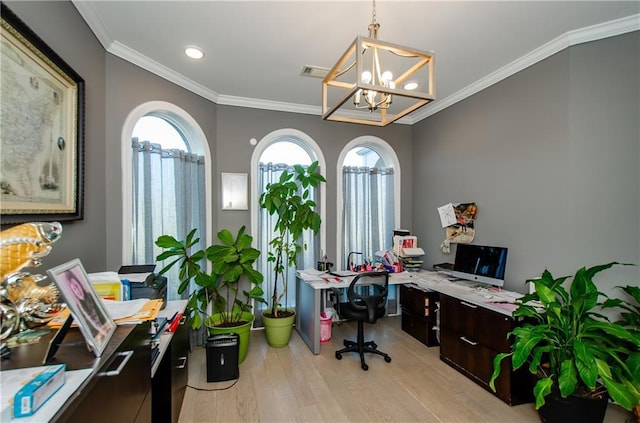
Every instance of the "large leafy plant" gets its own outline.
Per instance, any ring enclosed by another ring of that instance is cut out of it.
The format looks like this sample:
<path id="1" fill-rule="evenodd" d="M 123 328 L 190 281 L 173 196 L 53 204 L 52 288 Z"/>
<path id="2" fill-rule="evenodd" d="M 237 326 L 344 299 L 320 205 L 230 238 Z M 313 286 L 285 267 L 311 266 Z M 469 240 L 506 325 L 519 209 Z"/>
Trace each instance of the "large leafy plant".
<path id="1" fill-rule="evenodd" d="M 321 182 L 327 181 L 318 171 L 318 162 L 316 161 L 307 167 L 299 165 L 294 165 L 293 172 L 284 171 L 277 182 L 267 184 L 265 191 L 260 195 L 260 207 L 266 209 L 270 215 L 277 216 L 274 228 L 274 237 L 268 242 L 271 248 L 268 253 L 267 262 L 273 263 L 274 279 L 274 286 L 271 298 L 271 317 L 280 317 L 280 303 L 287 291 L 286 270 L 297 265 L 297 255 L 307 245 L 299 241 L 304 231 L 310 228 L 315 235 L 319 229 L 321 222 L 320 216 L 315 210 L 316 203 L 310 197 L 310 188 L 317 188 Z M 282 288 L 279 289 L 279 278 Z"/>
<path id="2" fill-rule="evenodd" d="M 251 246 L 253 238 L 245 232 L 245 226 L 241 226 L 236 237 L 227 228 L 217 233 L 217 237 L 220 243 L 192 253 L 192 249 L 200 240 L 196 237 L 197 229 L 190 231 L 185 240 L 181 242 L 172 236 L 162 235 L 156 241 L 156 245 L 164 250 L 155 260 L 160 261 L 173 258 L 159 273 L 161 275 L 177 264 L 179 268 L 179 283 L 178 293 L 183 294 L 193 280 L 197 288 L 190 293 L 187 308 L 191 321 L 192 328 L 197 329 L 203 325 L 203 315 L 210 313 L 221 313 L 221 326 L 236 326 L 243 323 L 241 314 L 252 310 L 252 300 L 264 303 L 262 287 L 263 275 L 253 267 L 261 252 Z M 240 290 L 239 283 L 243 276 L 250 282 L 250 290 Z M 205 257 L 211 264 L 211 271 L 207 272 L 203 267 Z"/>
<path id="3" fill-rule="evenodd" d="M 498 354 L 494 360 L 494 371 L 490 381 L 491 388 L 495 390 L 494 380 L 500 375 L 500 363 L 504 359 L 511 356 L 513 369 L 517 369 L 528 363 L 529 371 L 537 376 L 537 381 L 533 389 L 536 410 L 545 404 L 545 397 L 553 393 L 558 393 L 563 397 L 574 395 L 589 397 L 597 397 L 607 393 L 613 400 L 629 411 L 640 402 L 640 332 L 622 322 L 611 320 L 601 312 L 601 307 L 610 307 L 617 311 L 620 304 L 599 292 L 593 280 L 594 275 L 619 263 L 614 262 L 589 268 L 581 268 L 575 273 L 567 291 L 564 286 L 568 276 L 555 279 L 549 271 L 545 270 L 541 277 L 526 281 L 535 285 L 535 292 L 524 296 L 517 301 L 518 308 L 513 313 L 516 320 L 524 322 L 510 333 L 514 339 L 511 352 Z M 600 297 L 606 298 L 604 302 L 600 302 Z"/>

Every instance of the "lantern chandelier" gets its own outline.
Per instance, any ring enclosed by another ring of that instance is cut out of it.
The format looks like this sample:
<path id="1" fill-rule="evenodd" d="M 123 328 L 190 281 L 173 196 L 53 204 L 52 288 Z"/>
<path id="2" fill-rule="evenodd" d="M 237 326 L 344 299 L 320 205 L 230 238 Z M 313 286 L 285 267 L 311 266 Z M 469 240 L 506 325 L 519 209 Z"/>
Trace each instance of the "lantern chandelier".
<path id="1" fill-rule="evenodd" d="M 378 40 L 379 25 L 376 20 L 375 0 L 373 0 L 372 23 L 368 26 L 369 37 L 358 36 L 332 68 L 324 79 L 322 86 L 322 119 L 327 120 L 378 126 L 385 126 L 429 103 L 435 99 L 434 73 L 435 57 L 433 52 L 414 49 Z"/>

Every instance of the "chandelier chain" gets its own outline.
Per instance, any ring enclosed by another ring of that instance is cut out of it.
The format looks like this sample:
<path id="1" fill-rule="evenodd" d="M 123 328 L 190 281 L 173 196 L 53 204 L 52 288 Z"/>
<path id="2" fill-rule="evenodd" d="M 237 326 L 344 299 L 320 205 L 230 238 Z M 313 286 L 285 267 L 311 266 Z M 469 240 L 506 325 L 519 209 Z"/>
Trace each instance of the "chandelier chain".
<path id="1" fill-rule="evenodd" d="M 372 18 L 372 24 L 376 25 L 376 2 L 377 1 L 373 0 Z"/>

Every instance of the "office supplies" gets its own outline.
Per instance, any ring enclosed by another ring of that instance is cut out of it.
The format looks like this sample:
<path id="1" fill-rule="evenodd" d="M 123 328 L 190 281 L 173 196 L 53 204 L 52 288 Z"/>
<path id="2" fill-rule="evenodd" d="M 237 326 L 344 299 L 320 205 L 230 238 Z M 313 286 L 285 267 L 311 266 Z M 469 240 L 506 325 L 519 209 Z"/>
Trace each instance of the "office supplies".
<path id="1" fill-rule="evenodd" d="M 14 417 L 25 417 L 33 414 L 56 392 L 65 384 L 65 364 L 59 364 L 46 367 L 23 386 L 14 396 Z"/>
<path id="2" fill-rule="evenodd" d="M 183 315 L 183 313 L 177 313 L 172 320 L 172 321 L 167 330 L 171 332 L 175 332 L 180 323 L 180 321 Z"/>

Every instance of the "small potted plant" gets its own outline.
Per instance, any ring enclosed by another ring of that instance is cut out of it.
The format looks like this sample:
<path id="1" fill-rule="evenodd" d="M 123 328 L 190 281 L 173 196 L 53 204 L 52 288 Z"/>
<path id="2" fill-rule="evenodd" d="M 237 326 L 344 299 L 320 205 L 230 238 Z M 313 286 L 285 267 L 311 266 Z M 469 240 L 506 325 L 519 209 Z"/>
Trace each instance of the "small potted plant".
<path id="1" fill-rule="evenodd" d="M 535 285 L 535 292 L 524 296 L 515 303 L 519 306 L 513 313 L 515 319 L 523 322 L 510 333 L 513 337 L 512 352 L 498 354 L 494 360 L 494 371 L 490 381 L 491 388 L 495 390 L 494 382 L 500 373 L 502 360 L 511 356 L 513 369 L 526 365 L 537 380 L 533 389 L 535 406 L 544 422 L 589 421 L 602 423 L 609 398 L 628 410 L 636 406 L 640 398 L 640 332 L 620 321 L 611 321 L 600 311 L 604 306 L 618 312 L 616 300 L 600 301 L 607 296 L 598 291 L 593 279 L 596 274 L 620 263 L 610 263 L 589 268 L 581 268 L 574 274 L 567 291 L 564 286 L 569 277 L 554 278 L 547 269 L 541 277 L 526 281 Z"/>
<path id="2" fill-rule="evenodd" d="M 291 334 L 295 317 L 295 311 L 281 306 L 281 302 L 287 291 L 287 274 L 288 269 L 297 265 L 297 254 L 307 246 L 299 241 L 304 231 L 310 229 L 316 234 L 319 229 L 321 222 L 320 216 L 315 210 L 316 203 L 310 198 L 310 187 L 317 188 L 321 182 L 327 181 L 318 171 L 318 161 L 306 167 L 299 165 L 294 165 L 293 172 L 284 171 L 277 182 L 269 183 L 260 197 L 260 207 L 266 209 L 270 215 L 277 215 L 274 227 L 274 236 L 269 242 L 268 262 L 273 263 L 274 281 L 274 287 L 270 299 L 270 308 L 264 311 L 262 316 L 268 343 L 275 347 L 283 347 L 288 344 Z"/>
<path id="3" fill-rule="evenodd" d="M 211 334 L 223 332 L 232 332 L 240 334 L 239 363 L 243 363 L 247 352 L 250 328 L 254 318 L 251 304 L 252 300 L 264 303 L 262 287 L 263 275 L 253 267 L 261 252 L 251 246 L 253 238 L 246 232 L 243 225 L 235 238 L 229 230 L 225 229 L 218 232 L 217 237 L 220 243 L 192 253 L 191 249 L 199 242 L 194 228 L 182 242 L 169 235 L 159 236 L 155 245 L 166 250 L 156 257 L 157 261 L 172 259 L 159 273 L 161 275 L 177 264 L 179 268 L 179 283 L 178 293 L 183 294 L 193 280 L 197 287 L 189 295 L 187 308 L 192 328 L 199 329 L 204 324 Z M 245 278 L 251 289 L 240 289 L 239 284 Z M 207 272 L 203 267 L 204 258 L 210 262 L 211 271 Z"/>

